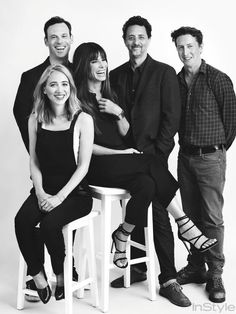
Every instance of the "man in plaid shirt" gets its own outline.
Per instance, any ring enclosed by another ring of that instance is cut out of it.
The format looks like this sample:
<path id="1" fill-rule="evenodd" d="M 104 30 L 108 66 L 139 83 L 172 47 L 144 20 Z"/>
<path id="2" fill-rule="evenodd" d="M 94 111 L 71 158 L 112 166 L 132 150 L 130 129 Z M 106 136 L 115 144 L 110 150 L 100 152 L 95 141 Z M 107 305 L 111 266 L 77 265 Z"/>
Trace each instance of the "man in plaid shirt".
<path id="1" fill-rule="evenodd" d="M 226 74 L 207 64 L 201 57 L 203 46 L 203 36 L 200 30 L 190 27 L 181 27 L 170 34 L 176 46 L 179 57 L 184 66 L 178 76 L 182 102 L 182 118 L 179 131 L 179 140 L 180 148 L 178 162 L 178 176 L 183 206 L 186 213 L 206 236 L 218 239 L 218 244 L 203 254 L 198 252 L 191 245 L 191 253 L 188 257 L 188 264 L 178 272 L 177 280 L 180 284 L 195 283 L 206 283 L 206 290 L 209 294 L 210 301 L 219 303 L 225 301 L 225 291 L 222 279 L 223 268 L 225 260 L 223 252 L 224 226 L 222 211 L 223 205 L 223 190 L 225 182 L 226 160 L 226 152 L 232 144 L 236 135 L 236 99 L 232 82 Z M 206 271 L 206 263 L 208 267 Z"/>

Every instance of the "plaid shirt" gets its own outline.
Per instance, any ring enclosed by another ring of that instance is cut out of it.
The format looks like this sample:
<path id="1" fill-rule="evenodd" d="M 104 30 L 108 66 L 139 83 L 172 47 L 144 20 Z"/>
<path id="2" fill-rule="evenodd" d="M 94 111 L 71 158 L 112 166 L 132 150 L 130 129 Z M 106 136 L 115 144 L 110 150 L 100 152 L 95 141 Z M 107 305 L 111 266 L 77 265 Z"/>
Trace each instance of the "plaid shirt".
<path id="1" fill-rule="evenodd" d="M 203 60 L 198 73 L 191 83 L 189 87 L 186 85 L 184 67 L 178 75 L 182 102 L 182 116 L 179 133 L 179 142 L 181 146 L 185 145 L 204 146 L 224 144 L 227 150 L 232 143 L 236 135 L 236 99 L 232 82 L 226 74 L 212 67 Z"/>

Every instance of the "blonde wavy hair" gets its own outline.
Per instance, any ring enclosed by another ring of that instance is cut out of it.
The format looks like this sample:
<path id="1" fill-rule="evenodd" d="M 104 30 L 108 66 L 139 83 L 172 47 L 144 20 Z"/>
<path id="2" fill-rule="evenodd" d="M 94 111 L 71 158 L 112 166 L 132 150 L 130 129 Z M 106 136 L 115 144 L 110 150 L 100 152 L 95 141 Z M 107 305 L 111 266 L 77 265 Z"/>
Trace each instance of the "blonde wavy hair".
<path id="1" fill-rule="evenodd" d="M 68 79 L 70 87 L 70 95 L 66 103 L 65 108 L 68 120 L 72 120 L 74 115 L 81 107 L 80 102 L 77 97 L 77 91 L 71 72 L 64 66 L 60 64 L 56 64 L 54 65 L 48 66 L 42 74 L 36 87 L 34 93 L 34 104 L 32 112 L 36 115 L 38 122 L 49 124 L 47 123 L 52 123 L 55 116 L 55 114 L 51 106 L 50 101 L 44 91 L 47 81 L 51 74 L 56 71 L 63 73 Z"/>

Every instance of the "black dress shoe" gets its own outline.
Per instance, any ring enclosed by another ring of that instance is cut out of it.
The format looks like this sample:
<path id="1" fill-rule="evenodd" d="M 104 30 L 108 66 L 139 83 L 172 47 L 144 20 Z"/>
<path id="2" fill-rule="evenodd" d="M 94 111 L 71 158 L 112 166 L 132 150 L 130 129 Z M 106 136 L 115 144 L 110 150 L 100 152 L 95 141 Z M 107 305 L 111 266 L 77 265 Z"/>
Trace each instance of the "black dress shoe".
<path id="1" fill-rule="evenodd" d="M 131 274 L 130 280 L 130 284 L 137 282 L 145 281 L 147 278 L 146 272 L 144 272 L 137 270 L 136 269 L 131 267 L 130 275 Z M 123 288 L 124 286 L 124 276 L 122 276 L 112 281 L 110 285 L 114 288 Z"/>
<path id="2" fill-rule="evenodd" d="M 56 286 L 55 292 L 54 296 L 55 294 L 55 299 L 57 300 L 61 300 L 65 298 L 64 286 Z"/>
<path id="3" fill-rule="evenodd" d="M 207 280 L 207 273 L 205 268 L 202 268 L 197 270 L 193 270 L 193 268 L 189 265 L 187 265 L 187 266 L 183 268 L 177 273 L 177 277 L 176 279 L 179 284 L 182 285 L 190 283 L 194 283 L 201 284 L 205 283 Z"/>
<path id="4" fill-rule="evenodd" d="M 42 289 L 36 288 L 40 299 L 44 304 L 48 303 L 49 299 L 50 301 L 51 295 L 51 290 L 49 285 L 46 286 L 46 287 Z"/>
<path id="5" fill-rule="evenodd" d="M 37 296 L 29 295 L 30 294 L 25 294 L 25 300 L 29 302 L 39 302 L 40 300 L 41 299 Z M 26 289 L 37 291 L 36 285 L 35 284 L 33 280 L 34 279 L 31 279 L 27 281 L 26 284 Z"/>
<path id="6" fill-rule="evenodd" d="M 225 289 L 221 277 L 213 277 L 209 279 L 208 278 L 206 286 L 206 290 L 209 294 L 209 300 L 212 302 L 217 303 L 221 303 L 225 301 Z"/>
<path id="7" fill-rule="evenodd" d="M 173 282 L 166 287 L 161 286 L 159 293 L 160 295 L 166 298 L 172 303 L 178 306 L 183 307 L 187 307 L 191 305 L 191 303 L 189 299 L 185 296 L 181 290 L 182 290 L 182 288 L 177 282 Z"/>

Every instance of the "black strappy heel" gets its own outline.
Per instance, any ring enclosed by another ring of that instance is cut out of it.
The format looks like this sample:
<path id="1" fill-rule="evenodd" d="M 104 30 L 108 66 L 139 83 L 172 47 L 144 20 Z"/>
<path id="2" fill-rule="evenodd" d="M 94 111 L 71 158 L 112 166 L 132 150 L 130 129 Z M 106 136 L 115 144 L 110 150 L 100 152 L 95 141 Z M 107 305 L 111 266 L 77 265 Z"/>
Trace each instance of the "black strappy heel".
<path id="1" fill-rule="evenodd" d="M 200 234 L 190 239 L 185 238 L 187 237 L 182 236 L 191 229 L 196 226 L 191 220 L 188 216 L 185 215 L 175 220 L 177 222 L 178 226 L 178 237 L 184 244 L 190 255 L 191 254 L 192 254 L 189 248 L 186 243 L 187 242 L 191 245 L 193 245 L 200 253 L 204 252 L 208 250 L 214 246 L 218 243 L 218 240 L 216 239 L 212 239 L 208 238 L 201 244 L 200 248 L 196 247 L 196 244 L 199 239 L 204 236 L 202 232 L 199 229 Z M 191 225 L 191 226 L 182 232 L 181 233 L 181 228 L 189 222 L 193 223 Z M 203 247 L 205 243 L 206 243 L 210 240 L 214 240 L 216 241 L 210 244 L 207 247 Z M 178 224 L 178 222 L 183 220 L 186 219 L 186 222 L 185 222 L 181 225 Z"/>
<path id="2" fill-rule="evenodd" d="M 114 245 L 115 247 L 115 252 L 113 260 L 113 263 L 119 268 L 126 268 L 128 265 L 128 261 L 126 257 L 126 250 L 124 251 L 120 251 L 117 247 L 116 241 L 127 242 L 127 240 L 123 240 L 118 237 L 117 234 L 119 232 L 124 233 L 122 234 L 128 237 L 131 234 L 125 230 L 122 225 L 121 223 L 118 228 L 112 233 L 112 241 L 111 254 L 113 251 Z M 119 261 L 124 261 L 124 263 L 123 265 L 119 265 L 117 262 Z"/>

